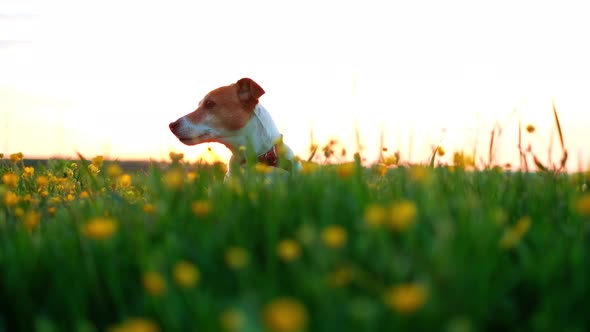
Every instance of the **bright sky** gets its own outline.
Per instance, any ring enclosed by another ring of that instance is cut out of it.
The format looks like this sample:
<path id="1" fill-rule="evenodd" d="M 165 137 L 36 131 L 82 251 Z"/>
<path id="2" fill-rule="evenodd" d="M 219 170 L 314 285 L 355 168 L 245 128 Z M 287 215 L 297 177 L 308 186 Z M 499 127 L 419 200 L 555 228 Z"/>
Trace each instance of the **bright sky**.
<path id="1" fill-rule="evenodd" d="M 585 1 L 455 1 L 228 1 L 50 1 L 10 0 L 0 3 L 0 153 L 22 152 L 29 157 L 74 156 L 76 150 L 89 157 L 99 154 L 118 159 L 164 159 L 172 149 L 195 160 L 204 148 L 183 146 L 168 130 L 168 123 L 193 110 L 207 91 L 246 76 L 256 80 L 267 92 L 261 100 L 296 153 L 307 159 L 312 127 L 315 140 L 321 144 L 334 137 L 344 142 L 350 152 L 355 150 L 355 128 L 358 128 L 367 159 L 376 157 L 381 132 L 390 151 L 401 150 L 402 158 L 425 162 L 433 145 L 440 144 L 449 152 L 460 149 L 486 154 L 491 129 L 498 121 L 504 129 L 498 146 L 500 162 L 513 161 L 518 155 L 516 135 L 519 119 L 538 128 L 536 135 L 526 135 L 535 150 L 546 159 L 553 123 L 551 104 L 555 100 L 571 157 L 570 169 L 590 162 L 590 51 L 587 34 L 590 29 L 589 10 Z M 218 145 L 213 148 L 227 158 L 228 152 Z"/>

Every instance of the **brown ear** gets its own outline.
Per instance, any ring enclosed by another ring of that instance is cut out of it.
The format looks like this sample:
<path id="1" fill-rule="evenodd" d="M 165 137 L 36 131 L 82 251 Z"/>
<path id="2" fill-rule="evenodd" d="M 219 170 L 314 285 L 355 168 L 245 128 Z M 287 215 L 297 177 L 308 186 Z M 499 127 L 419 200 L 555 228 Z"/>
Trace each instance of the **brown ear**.
<path id="1" fill-rule="evenodd" d="M 266 92 L 255 82 L 249 78 L 243 78 L 237 81 L 238 91 L 238 96 L 241 102 L 247 105 L 255 106 L 258 102 L 258 98 Z"/>

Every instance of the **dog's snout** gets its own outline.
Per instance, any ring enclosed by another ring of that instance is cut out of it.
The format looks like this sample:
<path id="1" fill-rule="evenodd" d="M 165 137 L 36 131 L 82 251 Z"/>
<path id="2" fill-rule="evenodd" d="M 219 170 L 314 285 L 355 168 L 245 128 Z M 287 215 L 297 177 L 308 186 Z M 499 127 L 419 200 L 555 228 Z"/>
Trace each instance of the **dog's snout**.
<path id="1" fill-rule="evenodd" d="M 177 120 L 175 121 L 170 123 L 169 126 L 170 130 L 174 132 L 179 126 L 180 124 L 179 120 Z"/>

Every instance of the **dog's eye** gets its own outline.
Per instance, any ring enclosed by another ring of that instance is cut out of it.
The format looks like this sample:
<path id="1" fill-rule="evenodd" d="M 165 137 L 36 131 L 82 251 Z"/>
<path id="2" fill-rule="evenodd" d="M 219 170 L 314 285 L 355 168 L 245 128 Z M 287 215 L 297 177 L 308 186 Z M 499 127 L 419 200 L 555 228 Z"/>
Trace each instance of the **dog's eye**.
<path id="1" fill-rule="evenodd" d="M 212 109 L 216 105 L 214 101 L 210 100 L 206 100 L 204 103 L 204 107 L 208 109 Z"/>

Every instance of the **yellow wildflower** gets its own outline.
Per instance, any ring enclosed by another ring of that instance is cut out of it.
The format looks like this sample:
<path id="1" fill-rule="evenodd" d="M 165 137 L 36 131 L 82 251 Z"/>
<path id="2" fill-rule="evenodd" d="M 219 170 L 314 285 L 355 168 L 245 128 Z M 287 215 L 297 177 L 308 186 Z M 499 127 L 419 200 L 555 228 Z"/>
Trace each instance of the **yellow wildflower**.
<path id="1" fill-rule="evenodd" d="M 339 176 L 343 178 L 347 178 L 353 175 L 355 171 L 356 167 L 355 163 L 354 162 L 350 162 L 348 163 L 344 163 L 337 166 L 337 172 Z"/>
<path id="2" fill-rule="evenodd" d="M 177 153 L 172 151 L 168 153 L 171 160 L 173 163 L 181 161 L 184 157 L 184 154 L 182 153 Z"/>
<path id="3" fill-rule="evenodd" d="M 15 216 L 16 216 L 20 218 L 22 218 L 23 217 L 25 213 L 24 209 L 20 207 L 16 207 L 14 211 Z"/>
<path id="4" fill-rule="evenodd" d="M 386 291 L 385 296 L 385 302 L 393 310 L 402 314 L 411 314 L 422 308 L 426 301 L 427 297 L 426 291 L 424 287 L 414 283 L 407 283 L 409 284 L 404 284 L 393 287 Z"/>
<path id="5" fill-rule="evenodd" d="M 22 161 L 24 157 L 21 151 L 17 153 L 11 154 L 9 157 L 11 161 L 11 162 L 16 163 L 19 161 Z"/>
<path id="6" fill-rule="evenodd" d="M 330 248 L 337 249 L 342 248 L 346 244 L 347 240 L 347 233 L 345 229 L 341 226 L 337 225 L 332 225 L 323 229 L 322 234 L 322 239 L 325 245 Z"/>
<path id="7" fill-rule="evenodd" d="M 396 203 L 392 205 L 390 213 L 390 227 L 395 231 L 400 232 L 406 230 L 414 221 L 417 215 L 417 208 L 415 203 L 411 201 L 404 200 Z"/>
<path id="8" fill-rule="evenodd" d="M 225 259 L 226 263 L 231 269 L 235 270 L 239 270 L 245 268 L 249 263 L 250 258 L 247 250 L 241 247 L 231 247 L 226 250 L 225 255 Z"/>
<path id="9" fill-rule="evenodd" d="M 75 198 L 73 194 L 69 193 L 65 198 L 66 201 L 68 202 L 72 202 Z"/>
<path id="10" fill-rule="evenodd" d="M 118 165 L 120 164 L 111 164 L 107 167 L 106 172 L 107 176 L 110 178 L 114 179 L 120 177 L 123 172 L 122 168 Z"/>
<path id="11" fill-rule="evenodd" d="M 210 201 L 208 200 L 197 200 L 192 203 L 192 210 L 195 215 L 199 217 L 204 217 L 210 214 L 212 210 L 212 205 Z"/>
<path id="12" fill-rule="evenodd" d="M 184 176 L 183 172 L 179 169 L 174 168 L 170 170 L 164 174 L 163 180 L 166 187 L 172 190 L 177 190 L 181 189 L 184 183 Z"/>
<path id="13" fill-rule="evenodd" d="M 21 174 L 25 177 L 32 177 L 34 174 L 34 167 L 30 166 L 25 166 L 23 170 L 23 174 Z"/>
<path id="14" fill-rule="evenodd" d="M 223 311 L 220 315 L 220 322 L 223 330 L 231 332 L 236 331 L 242 330 L 245 322 L 245 318 L 244 314 L 240 311 L 236 309 L 230 309 Z"/>
<path id="15" fill-rule="evenodd" d="M 154 205 L 148 203 L 143 206 L 143 211 L 148 214 L 152 214 L 154 213 L 156 209 Z"/>
<path id="16" fill-rule="evenodd" d="M 80 198 L 83 199 L 88 199 L 90 196 L 88 192 L 86 191 L 82 191 L 79 195 Z"/>
<path id="17" fill-rule="evenodd" d="M 577 199 L 576 205 L 576 207 L 575 205 L 577 211 L 581 216 L 586 217 L 590 216 L 590 194 L 586 194 Z"/>
<path id="18" fill-rule="evenodd" d="M 297 300 L 289 298 L 280 298 L 272 301 L 265 306 L 263 310 L 263 322 L 267 329 L 273 332 L 294 332 L 303 330 L 306 328 L 308 321 L 308 316 L 306 308 Z"/>
<path id="19" fill-rule="evenodd" d="M 374 169 L 377 174 L 381 176 L 383 176 L 387 174 L 388 168 L 384 163 L 380 163 L 376 165 Z"/>
<path id="20" fill-rule="evenodd" d="M 118 185 L 123 188 L 127 188 L 131 185 L 132 181 L 132 179 L 130 175 L 125 173 L 125 174 L 120 175 L 118 178 Z"/>
<path id="21" fill-rule="evenodd" d="M 108 329 L 107 332 L 159 332 L 160 330 L 157 324 L 149 319 L 141 318 L 130 318 L 122 323 Z"/>
<path id="22" fill-rule="evenodd" d="M 200 279 L 200 271 L 195 265 L 190 262 L 186 261 L 179 261 L 174 267 L 173 271 L 173 275 L 175 280 L 178 285 L 184 288 L 191 288 L 197 285 Z"/>
<path id="23" fill-rule="evenodd" d="M 530 124 L 526 126 L 526 130 L 528 133 L 532 133 L 535 132 L 535 126 L 531 124 Z"/>
<path id="24" fill-rule="evenodd" d="M 106 239 L 112 236 L 116 231 L 118 226 L 115 221 L 109 218 L 101 217 L 97 217 L 88 221 L 83 227 L 83 233 L 88 237 L 94 239 L 101 240 Z"/>
<path id="25" fill-rule="evenodd" d="M 304 174 L 311 174 L 317 171 L 318 167 L 319 167 L 317 163 L 310 162 L 306 161 L 301 161 L 301 167 L 302 165 L 301 173 Z"/>
<path id="26" fill-rule="evenodd" d="M 24 214 L 22 220 L 25 226 L 28 230 L 32 230 L 37 226 L 39 222 L 41 217 L 40 213 L 39 213 L 35 211 L 28 211 L 28 212 Z"/>
<path id="27" fill-rule="evenodd" d="M 11 191 L 8 191 L 4 193 L 4 204 L 7 206 L 13 206 L 17 204 L 19 200 L 19 198 L 17 194 Z"/>
<path id="28" fill-rule="evenodd" d="M 164 278 L 159 272 L 151 271 L 144 273 L 142 280 L 144 288 L 148 293 L 152 295 L 157 296 L 163 295 L 166 291 L 166 283 Z"/>
<path id="29" fill-rule="evenodd" d="M 277 254 L 283 261 L 288 262 L 292 261 L 298 258 L 301 253 L 301 249 L 299 245 L 295 240 L 289 239 L 281 240 L 277 246 Z"/>
<path id="30" fill-rule="evenodd" d="M 506 230 L 500 240 L 500 247 L 505 249 L 509 249 L 515 247 L 519 243 L 523 236 L 527 233 L 530 228 L 532 222 L 530 217 L 526 216 L 518 220 L 514 226 Z"/>
<path id="31" fill-rule="evenodd" d="M 2 182 L 7 186 L 10 188 L 14 189 L 17 187 L 19 179 L 18 175 L 17 175 L 13 173 L 7 173 L 2 176 Z"/>
<path id="32" fill-rule="evenodd" d="M 70 178 L 74 176 L 74 171 L 72 169 L 68 168 L 67 167 L 64 171 L 64 172 L 66 176 L 66 177 Z"/>
<path id="33" fill-rule="evenodd" d="M 49 206 L 47 210 L 50 215 L 55 215 L 56 209 L 56 207 L 52 206 L 50 208 Z"/>
<path id="34" fill-rule="evenodd" d="M 49 179 L 45 176 L 38 176 L 36 179 L 36 183 L 38 187 L 38 188 L 42 188 L 46 187 L 49 183 Z"/>
<path id="35" fill-rule="evenodd" d="M 102 167 L 104 160 L 103 156 L 99 155 L 92 158 L 91 164 L 98 168 Z"/>
<path id="36" fill-rule="evenodd" d="M 98 167 L 94 164 L 89 164 L 88 167 L 88 171 L 93 175 L 97 175 L 100 171 L 99 167 Z"/>
<path id="37" fill-rule="evenodd" d="M 274 171 L 274 167 L 267 165 L 263 163 L 256 163 L 255 168 L 255 170 L 259 173 L 264 174 L 268 174 L 273 172 Z"/>
<path id="38" fill-rule="evenodd" d="M 468 167 L 476 165 L 472 156 L 468 155 L 461 151 L 462 152 L 455 152 L 453 158 L 453 162 L 456 167 L 461 167 L 463 168 Z"/>
<path id="39" fill-rule="evenodd" d="M 383 224 L 386 218 L 386 209 L 380 204 L 373 203 L 368 205 L 365 209 L 364 214 L 364 220 L 366 224 L 370 227 L 375 227 L 379 226 Z"/>
<path id="40" fill-rule="evenodd" d="M 187 178 L 189 182 L 194 182 L 197 178 L 197 173 L 193 171 L 191 171 L 187 173 Z"/>
<path id="41" fill-rule="evenodd" d="M 414 181 L 418 183 L 425 183 L 429 180 L 430 176 L 430 169 L 426 167 L 422 166 L 413 166 L 409 168 L 409 172 L 410 178 Z"/>
<path id="42" fill-rule="evenodd" d="M 436 150 L 439 157 L 440 155 L 441 157 L 445 155 L 445 151 L 443 147 L 439 146 L 438 146 Z"/>

